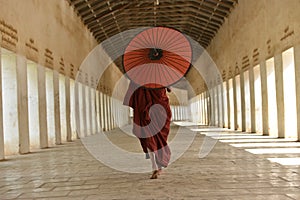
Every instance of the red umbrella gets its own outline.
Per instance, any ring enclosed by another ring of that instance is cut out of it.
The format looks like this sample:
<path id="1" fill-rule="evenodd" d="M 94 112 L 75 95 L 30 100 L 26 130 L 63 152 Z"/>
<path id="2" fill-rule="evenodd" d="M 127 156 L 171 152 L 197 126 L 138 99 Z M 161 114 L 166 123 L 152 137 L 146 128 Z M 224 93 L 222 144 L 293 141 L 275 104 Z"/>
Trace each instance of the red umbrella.
<path id="1" fill-rule="evenodd" d="M 153 27 L 155 28 L 150 28 L 143 31 L 134 37 L 128 45 L 123 56 L 123 66 L 127 75 L 131 80 L 139 85 L 149 88 L 158 88 L 167 87 L 179 81 L 185 74 L 189 68 L 192 56 L 192 49 L 189 41 L 183 34 L 176 30 L 164 27 Z"/>

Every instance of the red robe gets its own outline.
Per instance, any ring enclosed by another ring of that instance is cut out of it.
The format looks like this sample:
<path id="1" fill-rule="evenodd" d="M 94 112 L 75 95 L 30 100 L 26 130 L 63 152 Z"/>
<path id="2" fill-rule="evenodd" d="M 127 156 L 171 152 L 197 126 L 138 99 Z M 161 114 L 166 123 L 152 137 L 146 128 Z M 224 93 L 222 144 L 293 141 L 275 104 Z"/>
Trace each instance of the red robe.
<path id="1" fill-rule="evenodd" d="M 124 99 L 124 105 L 127 105 L 133 108 L 134 115 L 133 120 L 133 134 L 138 137 L 144 152 L 148 154 L 148 149 L 156 154 L 156 162 L 159 167 L 167 167 L 170 160 L 171 153 L 167 143 L 170 127 L 171 116 L 171 112 L 168 98 L 166 94 L 166 88 L 158 89 L 151 89 L 140 87 L 131 82 L 128 89 Z M 155 110 L 155 112 L 149 112 L 151 107 L 155 104 L 160 104 L 164 109 Z M 147 126 L 149 128 L 144 128 Z"/>

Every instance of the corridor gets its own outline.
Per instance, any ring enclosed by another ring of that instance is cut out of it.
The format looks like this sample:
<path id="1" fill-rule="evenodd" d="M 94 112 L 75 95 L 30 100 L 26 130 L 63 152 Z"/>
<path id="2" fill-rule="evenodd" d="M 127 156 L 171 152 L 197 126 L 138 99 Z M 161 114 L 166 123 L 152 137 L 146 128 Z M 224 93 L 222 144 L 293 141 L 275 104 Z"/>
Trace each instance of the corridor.
<path id="1" fill-rule="evenodd" d="M 273 139 L 267 136 L 259 136 L 255 134 L 246 134 L 236 131 L 231 131 L 227 129 L 211 128 L 193 125 L 184 127 L 185 134 L 197 133 L 194 142 L 183 155 L 169 166 L 157 180 L 149 180 L 151 173 L 128 173 L 114 170 L 104 165 L 88 153 L 79 140 L 43 150 L 38 150 L 32 153 L 20 156 L 12 156 L 0 164 L 1 177 L 0 182 L 0 199 L 83 199 L 87 200 L 96 199 L 193 199 L 198 200 L 223 199 L 230 200 L 234 199 L 295 200 L 300 198 L 299 152 L 294 153 L 283 151 L 293 148 L 299 148 L 299 143 L 283 139 Z M 120 130 L 116 129 L 105 134 L 116 144 L 126 149 L 139 150 L 139 144 L 135 138 L 125 135 Z M 199 149 L 203 143 L 205 135 L 216 136 L 220 139 L 206 158 L 199 158 Z M 171 131 L 171 139 L 177 132 L 179 127 L 173 123 Z M 295 162 L 283 163 L 280 159 L 295 159 Z M 279 148 L 284 152 L 275 152 L 272 148 Z"/>
<path id="2" fill-rule="evenodd" d="M 34 199 L 57 200 L 126 199 L 265 200 L 300 200 L 300 7 L 299 0 L 86 0 L 0 0 L 0 199 Z M 162 175 L 156 175 L 162 169 Z"/>

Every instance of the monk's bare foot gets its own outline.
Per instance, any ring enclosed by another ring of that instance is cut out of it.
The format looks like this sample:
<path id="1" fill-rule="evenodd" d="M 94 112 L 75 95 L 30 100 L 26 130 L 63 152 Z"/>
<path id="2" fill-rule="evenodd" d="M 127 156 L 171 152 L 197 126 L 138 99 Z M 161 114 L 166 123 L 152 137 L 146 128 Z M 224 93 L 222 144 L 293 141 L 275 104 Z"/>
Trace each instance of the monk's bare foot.
<path id="1" fill-rule="evenodd" d="M 161 175 L 162 173 L 162 169 L 158 169 L 158 175 Z"/>
<path id="2" fill-rule="evenodd" d="M 151 175 L 150 179 L 157 179 L 159 174 L 159 171 L 158 170 L 154 170 L 152 176 Z"/>

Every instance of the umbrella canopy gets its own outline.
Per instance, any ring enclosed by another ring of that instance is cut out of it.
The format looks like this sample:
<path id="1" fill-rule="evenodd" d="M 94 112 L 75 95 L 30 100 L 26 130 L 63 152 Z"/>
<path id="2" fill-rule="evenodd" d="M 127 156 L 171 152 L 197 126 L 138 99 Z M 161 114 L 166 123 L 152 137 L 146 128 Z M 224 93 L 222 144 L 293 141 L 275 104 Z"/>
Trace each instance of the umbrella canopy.
<path id="1" fill-rule="evenodd" d="M 189 69 L 192 56 L 192 50 L 190 42 L 183 34 L 176 30 L 164 27 L 153 27 L 155 28 L 150 28 L 143 31 L 134 37 L 128 45 L 123 56 L 123 66 L 127 75 L 132 81 L 141 86 L 149 88 L 158 88 L 167 87 L 175 83 L 181 79 Z"/>

